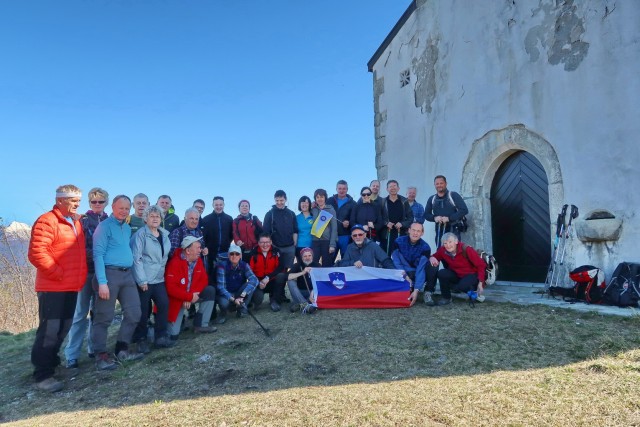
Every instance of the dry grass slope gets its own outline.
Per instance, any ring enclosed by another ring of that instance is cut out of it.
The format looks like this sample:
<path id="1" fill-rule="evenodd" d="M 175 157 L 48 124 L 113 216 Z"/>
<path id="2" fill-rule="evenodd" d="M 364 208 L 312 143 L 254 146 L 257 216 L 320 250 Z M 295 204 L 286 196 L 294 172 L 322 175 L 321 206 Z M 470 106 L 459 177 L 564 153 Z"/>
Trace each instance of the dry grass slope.
<path id="1" fill-rule="evenodd" d="M 79 372 L 66 378 L 66 390 L 51 396 L 34 390 L 30 379 L 29 350 L 33 333 L 0 337 L 0 355 L 5 362 L 0 367 L 0 421 L 13 421 L 17 425 L 242 425 L 246 426 L 359 425 L 640 425 L 640 319 L 599 316 L 549 308 L 486 303 L 472 309 L 461 301 L 450 306 L 436 309 L 420 306 L 404 310 L 322 311 L 313 316 L 259 311 L 256 316 L 273 331 L 273 338 L 266 338 L 251 318 L 232 319 L 211 336 L 196 336 L 187 331 L 176 348 L 153 352 L 143 361 L 127 365 L 112 373 L 97 373 L 85 357 Z"/>

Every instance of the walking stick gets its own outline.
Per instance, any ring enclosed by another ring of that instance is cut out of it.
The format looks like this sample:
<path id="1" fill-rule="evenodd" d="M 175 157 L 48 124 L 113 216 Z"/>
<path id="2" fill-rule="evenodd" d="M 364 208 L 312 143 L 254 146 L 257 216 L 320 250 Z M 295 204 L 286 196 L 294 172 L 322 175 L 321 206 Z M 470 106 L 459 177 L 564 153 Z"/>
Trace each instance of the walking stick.
<path id="1" fill-rule="evenodd" d="M 563 234 L 564 228 L 566 221 L 566 216 L 568 204 L 563 205 L 561 213 L 558 214 L 556 225 L 556 235 L 554 243 L 554 247 L 546 279 L 545 280 L 545 293 L 548 293 L 550 287 L 552 286 L 555 273 L 557 272 L 556 263 L 557 265 L 558 255 L 560 251 L 560 239 Z"/>
<path id="2" fill-rule="evenodd" d="M 242 305 L 242 307 L 246 309 L 248 313 L 255 321 L 269 338 L 270 335 L 268 329 L 264 327 L 261 323 L 255 316 L 248 308 L 244 302 Z"/>
<path id="3" fill-rule="evenodd" d="M 565 232 L 563 236 L 561 241 L 562 245 L 562 251 L 560 256 L 559 265 L 563 266 L 564 262 L 564 258 L 566 250 L 567 242 L 570 236 L 572 225 L 572 220 L 578 217 L 578 209 L 575 205 L 571 205 L 571 211 L 569 221 Z M 558 275 L 556 277 L 556 287 L 559 282 L 560 278 L 560 271 L 558 271 Z"/>
<path id="4" fill-rule="evenodd" d="M 572 220 L 578 217 L 578 209 L 575 205 L 571 205 L 571 210 L 570 217 L 567 228 L 565 238 L 565 243 L 563 247 L 562 254 L 560 260 L 560 265 L 563 265 L 565 252 L 566 248 L 566 240 L 569 239 L 572 226 Z"/>

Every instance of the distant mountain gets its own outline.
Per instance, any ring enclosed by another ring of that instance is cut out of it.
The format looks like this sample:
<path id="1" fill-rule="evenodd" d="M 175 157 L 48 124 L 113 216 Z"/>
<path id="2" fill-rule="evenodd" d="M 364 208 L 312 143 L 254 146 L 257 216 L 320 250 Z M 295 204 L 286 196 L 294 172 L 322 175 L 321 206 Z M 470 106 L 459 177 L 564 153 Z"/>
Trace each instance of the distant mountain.
<path id="1" fill-rule="evenodd" d="M 5 227 L 3 231 L 9 236 L 16 238 L 22 238 L 26 237 L 27 239 L 30 238 L 31 231 L 31 227 L 27 224 L 14 221 L 9 224 L 9 226 Z"/>
<path id="2" fill-rule="evenodd" d="M 25 265 L 29 264 L 27 256 L 29 241 L 31 233 L 31 227 L 26 224 L 14 221 L 7 226 L 0 226 L 0 258 L 4 261 L 12 264 Z"/>

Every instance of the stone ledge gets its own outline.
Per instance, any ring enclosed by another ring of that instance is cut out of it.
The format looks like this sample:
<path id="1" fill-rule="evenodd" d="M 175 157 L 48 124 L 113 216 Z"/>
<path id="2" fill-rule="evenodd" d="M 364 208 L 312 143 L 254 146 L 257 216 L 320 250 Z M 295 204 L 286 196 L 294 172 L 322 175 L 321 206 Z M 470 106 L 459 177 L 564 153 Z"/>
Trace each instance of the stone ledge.
<path id="1" fill-rule="evenodd" d="M 580 220 L 576 220 L 575 223 L 576 234 L 579 240 L 583 242 L 593 242 L 616 241 L 620 238 L 622 227 L 622 220 L 618 218 L 601 218 L 603 219 Z"/>

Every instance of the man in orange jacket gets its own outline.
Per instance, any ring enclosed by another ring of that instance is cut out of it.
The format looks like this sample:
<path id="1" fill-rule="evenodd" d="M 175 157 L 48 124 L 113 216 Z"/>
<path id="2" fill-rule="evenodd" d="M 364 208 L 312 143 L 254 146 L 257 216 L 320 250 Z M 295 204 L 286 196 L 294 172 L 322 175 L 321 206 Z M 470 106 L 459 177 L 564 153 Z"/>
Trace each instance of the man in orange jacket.
<path id="1" fill-rule="evenodd" d="M 59 350 L 72 324 L 78 292 L 83 286 L 87 273 L 84 233 L 77 212 L 81 199 L 81 190 L 73 185 L 63 185 L 56 189 L 56 202 L 52 210 L 40 216 L 33 225 L 28 253 L 29 260 L 37 270 L 35 283 L 39 307 L 39 324 L 31 354 L 31 361 L 35 367 L 33 376 L 39 389 L 50 392 L 60 391 L 64 385 L 53 377 L 56 368 L 60 363 Z"/>

